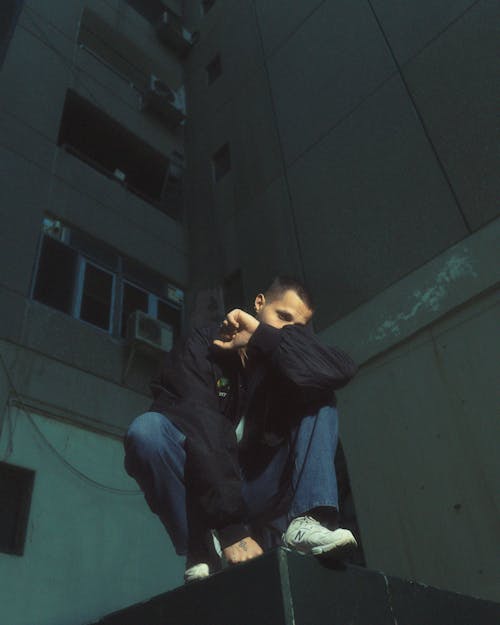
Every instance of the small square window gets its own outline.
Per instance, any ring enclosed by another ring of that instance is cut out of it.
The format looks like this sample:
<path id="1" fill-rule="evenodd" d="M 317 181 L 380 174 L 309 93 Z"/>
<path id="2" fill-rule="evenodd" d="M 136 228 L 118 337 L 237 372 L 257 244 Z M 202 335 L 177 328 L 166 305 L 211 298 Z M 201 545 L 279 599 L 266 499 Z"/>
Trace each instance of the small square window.
<path id="1" fill-rule="evenodd" d="M 31 470 L 6 463 L 0 461 L 0 552 L 17 555 L 23 555 L 35 473 Z"/>
<path id="2" fill-rule="evenodd" d="M 202 0 L 201 3 L 202 12 L 203 14 L 207 14 L 211 8 L 212 8 L 215 3 L 215 0 Z"/>
<path id="3" fill-rule="evenodd" d="M 213 154 L 212 160 L 213 164 L 214 178 L 216 182 L 220 180 L 231 168 L 231 162 L 229 145 L 230 144 L 226 143 Z"/>
<path id="4" fill-rule="evenodd" d="M 241 270 L 239 269 L 224 279 L 223 291 L 225 310 L 229 311 L 236 308 L 242 308 L 244 305 L 244 294 Z"/>
<path id="5" fill-rule="evenodd" d="M 206 67 L 207 81 L 209 85 L 213 83 L 222 73 L 222 68 L 221 59 L 218 53 Z"/>

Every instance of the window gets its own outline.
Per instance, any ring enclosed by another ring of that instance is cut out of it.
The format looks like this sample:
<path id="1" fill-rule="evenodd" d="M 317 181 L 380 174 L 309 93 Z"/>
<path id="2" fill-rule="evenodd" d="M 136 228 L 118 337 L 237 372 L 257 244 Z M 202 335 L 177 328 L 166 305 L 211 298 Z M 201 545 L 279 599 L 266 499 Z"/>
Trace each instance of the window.
<path id="1" fill-rule="evenodd" d="M 18 555 L 23 554 L 34 480 L 34 471 L 0 461 L 0 552 Z"/>
<path id="2" fill-rule="evenodd" d="M 109 69 L 125 80 L 130 85 L 142 92 L 148 87 L 152 74 L 164 79 L 162 64 L 147 54 L 142 47 L 138 45 L 130 38 L 125 35 L 122 28 L 103 19 L 100 14 L 84 6 L 79 23 L 78 44 L 93 55 Z M 161 9 L 159 1 L 156 8 L 148 7 L 159 20 L 161 16 Z M 141 0 L 135 3 L 136 10 L 143 5 L 146 11 L 146 4 Z"/>
<path id="3" fill-rule="evenodd" d="M 6 54 L 10 40 L 14 31 L 23 2 L 22 0 L 3 0 L 0 4 L 0 68 L 3 63 L 4 58 Z"/>
<path id="4" fill-rule="evenodd" d="M 235 308 L 240 308 L 244 307 L 244 295 L 241 270 L 237 270 L 225 279 L 223 285 L 223 291 L 225 311 L 229 311 Z"/>
<path id="5" fill-rule="evenodd" d="M 172 205 L 164 194 L 170 163 L 169 159 L 147 144 L 85 99 L 70 90 L 67 94 L 62 116 L 58 140 L 58 144 L 65 147 L 70 153 L 124 186 L 129 190 L 173 217 L 179 217 L 179 202 Z"/>
<path id="6" fill-rule="evenodd" d="M 112 273 L 103 269 L 80 256 L 79 262 L 82 267 L 78 274 L 82 284 L 78 290 L 78 299 L 75 312 L 77 317 L 105 330 L 110 331 L 112 322 L 111 315 L 113 309 L 114 277 Z"/>
<path id="7" fill-rule="evenodd" d="M 222 71 L 221 59 L 218 53 L 211 62 L 206 66 L 207 80 L 208 84 L 211 84 L 221 75 Z"/>
<path id="8" fill-rule="evenodd" d="M 229 145 L 230 144 L 226 143 L 214 154 L 212 159 L 213 165 L 214 178 L 216 182 L 220 180 L 231 168 L 231 163 Z"/>
<path id="9" fill-rule="evenodd" d="M 215 3 L 215 0 L 202 0 L 201 3 L 202 14 L 207 14 L 211 8 L 212 8 Z"/>
<path id="10" fill-rule="evenodd" d="M 167 9 L 161 0 L 127 0 L 127 2 L 135 11 L 141 15 L 152 24 L 156 23 Z"/>
<path id="11" fill-rule="evenodd" d="M 33 290 L 33 299 L 88 323 L 117 337 L 126 337 L 128 320 L 133 311 L 141 311 L 170 325 L 175 338 L 180 332 L 183 300 L 183 291 L 160 276 L 136 262 L 121 256 L 109 247 L 47 215 L 44 220 L 40 250 Z"/>

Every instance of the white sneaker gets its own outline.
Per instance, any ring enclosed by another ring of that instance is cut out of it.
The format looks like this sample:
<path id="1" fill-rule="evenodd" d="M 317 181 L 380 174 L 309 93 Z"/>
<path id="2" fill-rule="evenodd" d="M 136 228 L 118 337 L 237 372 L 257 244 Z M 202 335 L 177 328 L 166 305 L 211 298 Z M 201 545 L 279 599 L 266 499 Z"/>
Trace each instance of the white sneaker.
<path id="1" fill-rule="evenodd" d="M 208 577 L 210 573 L 209 570 L 209 565 L 205 563 L 200 563 L 190 567 L 186 569 L 184 575 L 184 579 L 185 583 L 187 583 L 199 580 Z"/>
<path id="2" fill-rule="evenodd" d="M 303 554 L 321 555 L 326 554 L 334 556 L 343 555 L 358 545 L 353 535 L 349 530 L 341 528 L 334 530 L 330 530 L 322 525 L 315 519 L 309 516 L 303 516 L 293 519 L 282 537 L 282 543 L 285 547 Z"/>

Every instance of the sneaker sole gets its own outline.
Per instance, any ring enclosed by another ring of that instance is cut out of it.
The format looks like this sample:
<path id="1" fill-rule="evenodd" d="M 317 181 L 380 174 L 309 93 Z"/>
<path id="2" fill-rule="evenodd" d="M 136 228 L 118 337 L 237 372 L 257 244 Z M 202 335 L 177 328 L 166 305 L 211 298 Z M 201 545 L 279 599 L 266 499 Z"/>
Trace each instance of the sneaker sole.
<path id="1" fill-rule="evenodd" d="M 348 530 L 344 530 L 346 533 L 333 542 L 311 548 L 303 549 L 287 544 L 283 545 L 288 549 L 298 553 L 301 555 L 312 555 L 320 557 L 342 558 L 354 550 L 358 545 L 352 533 Z"/>
<path id="2" fill-rule="evenodd" d="M 208 565 L 203 563 L 197 564 L 185 571 L 184 578 L 184 583 L 186 584 L 205 579 L 210 576 L 210 573 Z"/>
<path id="3" fill-rule="evenodd" d="M 329 544 L 312 548 L 311 553 L 316 556 L 341 558 L 347 555 L 357 547 L 357 543 L 354 537 L 349 531 L 349 535 L 345 536 L 342 540 L 333 542 Z"/>

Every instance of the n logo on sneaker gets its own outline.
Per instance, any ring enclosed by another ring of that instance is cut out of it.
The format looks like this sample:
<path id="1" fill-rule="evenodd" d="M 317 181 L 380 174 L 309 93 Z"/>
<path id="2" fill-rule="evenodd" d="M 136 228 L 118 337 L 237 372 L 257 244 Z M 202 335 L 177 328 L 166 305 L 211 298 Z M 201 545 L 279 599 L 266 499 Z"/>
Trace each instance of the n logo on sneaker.
<path id="1" fill-rule="evenodd" d="M 296 534 L 295 535 L 294 540 L 299 542 L 300 541 L 304 538 L 305 532 L 304 530 L 298 530 Z"/>

